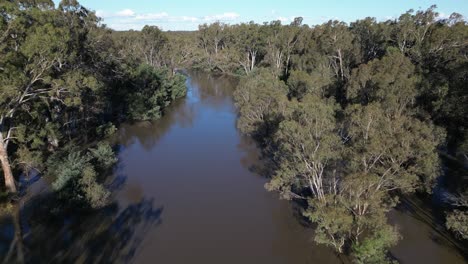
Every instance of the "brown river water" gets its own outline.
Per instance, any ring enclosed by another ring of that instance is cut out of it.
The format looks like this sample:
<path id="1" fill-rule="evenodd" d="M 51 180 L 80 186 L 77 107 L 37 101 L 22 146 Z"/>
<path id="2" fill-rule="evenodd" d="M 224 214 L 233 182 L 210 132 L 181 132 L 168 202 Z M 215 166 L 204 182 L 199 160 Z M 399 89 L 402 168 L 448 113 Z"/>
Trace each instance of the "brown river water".
<path id="1" fill-rule="evenodd" d="M 337 257 L 329 248 L 313 243 L 313 230 L 302 224 L 290 203 L 279 199 L 276 194 L 264 190 L 265 178 L 255 173 L 253 168 L 261 166 L 258 150 L 253 142 L 239 133 L 236 128 L 236 111 L 231 97 L 237 80 L 226 77 L 217 77 L 203 73 L 190 73 L 187 83 L 188 93 L 186 97 L 175 102 L 160 120 L 121 126 L 116 139 L 119 146 L 119 163 L 110 187 L 114 189 L 114 207 L 89 216 L 70 216 L 64 221 L 29 220 L 27 212 L 22 215 L 25 233 L 29 233 L 25 242 L 33 261 L 58 263 L 61 257 L 79 262 L 96 263 L 119 262 L 176 264 L 181 263 L 233 263 L 254 264 L 348 263 L 346 259 Z M 429 213 L 416 205 L 407 205 L 391 212 L 389 221 L 399 226 L 404 239 L 392 251 L 393 256 L 403 263 L 467 263 L 449 235 L 435 225 Z"/>

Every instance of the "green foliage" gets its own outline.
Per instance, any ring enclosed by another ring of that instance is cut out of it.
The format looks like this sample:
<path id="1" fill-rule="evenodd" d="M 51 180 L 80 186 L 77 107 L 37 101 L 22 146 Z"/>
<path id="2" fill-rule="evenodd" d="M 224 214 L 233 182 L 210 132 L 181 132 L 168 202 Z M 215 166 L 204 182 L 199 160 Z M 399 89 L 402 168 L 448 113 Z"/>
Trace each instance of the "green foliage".
<path id="1" fill-rule="evenodd" d="M 384 224 L 376 230 L 367 238 L 360 242 L 356 242 L 353 246 L 353 255 L 355 258 L 355 262 L 360 264 L 369 263 L 379 264 L 388 263 L 398 263 L 395 261 L 393 261 L 388 258 L 386 253 L 388 249 L 396 245 L 400 237 L 396 229 L 388 225 Z"/>
<path id="2" fill-rule="evenodd" d="M 40 171 L 42 169 L 43 165 L 43 156 L 41 152 L 39 151 L 34 151 L 27 148 L 23 146 L 23 147 L 19 148 L 16 153 L 16 162 L 23 172 L 27 174 L 32 171 L 36 170 Z"/>
<path id="3" fill-rule="evenodd" d="M 303 71 L 292 71 L 291 74 L 288 79 L 288 87 L 290 92 L 290 96 L 293 97 L 297 98 L 299 100 L 307 94 L 312 92 L 318 89 L 314 89 L 314 83 L 310 75 Z"/>
<path id="4" fill-rule="evenodd" d="M 439 172 L 439 160 L 436 150 L 441 140 L 439 131 L 430 124 L 409 116 L 387 117 L 381 104 L 372 104 L 365 106 L 356 105 L 348 107 L 349 132 L 350 140 L 348 156 L 349 163 L 348 170 L 353 173 L 368 174 L 375 174 L 379 180 L 375 183 L 381 188 L 391 190 L 396 188 L 402 191 L 410 192 L 419 187 L 425 187 L 429 191 L 433 181 Z"/>
<path id="5" fill-rule="evenodd" d="M 325 199 L 325 189 L 334 185 L 334 175 L 328 175 L 329 167 L 333 165 L 341 156 L 341 141 L 337 133 L 335 114 L 337 106 L 332 99 L 323 99 L 314 95 L 307 95 L 302 102 L 290 102 L 290 114 L 280 123 L 277 131 L 274 137 L 278 150 L 276 159 L 278 163 L 279 169 L 268 185 L 267 183 L 267 188 L 271 190 L 278 190 L 286 198 L 293 198 L 301 194 L 294 194 L 295 190 L 302 191 L 302 188 L 308 188 L 316 199 L 322 200 Z"/>
<path id="6" fill-rule="evenodd" d="M 96 133 L 99 137 L 104 138 L 110 137 L 110 136 L 114 135 L 117 130 L 117 129 L 113 123 L 109 122 L 109 123 L 104 124 L 96 128 Z"/>
<path id="7" fill-rule="evenodd" d="M 394 115 L 401 115 L 402 111 L 409 108 L 415 100 L 416 94 L 416 84 L 418 79 L 411 61 L 398 51 L 394 49 L 389 49 L 388 54 L 381 59 L 375 59 L 367 64 L 363 64 L 353 71 L 347 89 L 347 98 L 352 102 L 357 102 L 362 104 L 366 104 L 374 102 L 379 102 L 387 114 Z"/>
<path id="8" fill-rule="evenodd" d="M 96 160 L 96 166 L 100 169 L 106 171 L 110 169 L 117 161 L 117 159 L 110 145 L 106 143 L 98 143 L 97 148 L 93 148 L 89 149 L 89 153 L 92 158 Z"/>
<path id="9" fill-rule="evenodd" d="M 465 207 L 465 210 L 455 210 L 452 212 L 448 214 L 447 219 L 446 225 L 448 229 L 452 230 L 454 232 L 460 237 L 465 240 L 468 239 L 468 213 Z"/>
<path id="10" fill-rule="evenodd" d="M 152 120 L 157 119 L 162 115 L 162 111 L 174 100 L 185 95 L 185 79 L 181 74 L 170 75 L 166 69 L 158 69 L 146 64 L 141 64 L 132 75 L 132 82 L 131 91 L 128 104 L 129 106 L 128 115 L 131 120 Z"/>
<path id="11" fill-rule="evenodd" d="M 81 176 L 82 171 L 85 166 L 88 165 L 89 159 L 88 157 L 82 155 L 79 151 L 69 153 L 64 159 L 60 159 L 54 156 L 50 157 L 52 158 L 48 160 L 48 175 L 54 175 L 56 179 L 55 180 L 52 185 L 54 190 L 58 190 L 62 189 L 66 186 L 73 180 Z"/>
<path id="12" fill-rule="evenodd" d="M 327 197 L 328 203 L 313 199 L 309 201 L 309 208 L 304 213 L 304 215 L 317 225 L 316 232 L 314 239 L 317 243 L 331 246 L 335 248 L 339 253 L 343 253 L 343 248 L 348 238 L 349 231 L 352 229 L 353 221 L 353 216 L 343 207 L 333 201 L 333 197 Z"/>
<path id="13" fill-rule="evenodd" d="M 433 6 L 426 10 L 409 11 L 394 21 L 378 22 L 373 18 L 358 20 L 350 25 L 337 21 L 332 21 L 310 28 L 306 26 L 282 26 L 279 21 L 257 25 L 253 23 L 223 28 L 227 36 L 231 30 L 237 38 L 232 40 L 225 36 L 222 41 L 226 47 L 237 49 L 237 59 L 248 76 L 241 81 L 234 96 L 239 112 L 238 127 L 244 133 L 254 136 L 260 143 L 269 159 L 272 178 L 266 185 L 267 190 L 278 191 L 282 198 L 308 200 L 309 205 L 304 214 L 317 226 L 315 240 L 320 243 L 332 246 L 339 252 L 350 253 L 358 263 L 390 263 L 386 251 L 398 242 L 399 235 L 386 221 L 386 213 L 398 203 L 397 193 L 409 193 L 423 190 L 430 193 L 436 178 L 442 173 L 439 153 L 446 145 L 462 162 L 466 162 L 465 142 L 466 138 L 466 80 L 467 72 L 466 39 L 468 28 L 460 15 L 454 14 L 448 19 L 440 20 Z M 449 216 L 447 226 L 462 237 L 466 208 L 458 206 Z M 250 71 L 245 62 L 252 62 L 252 50 L 256 50 L 255 64 L 266 69 Z M 256 32 L 255 36 L 245 37 L 246 32 Z M 244 45 L 236 46 L 237 39 L 242 39 Z M 283 93 L 284 85 L 283 80 L 287 85 L 287 91 Z M 207 51 L 208 58 L 216 56 Z M 209 41 L 214 36 L 204 35 Z M 210 26 L 205 25 L 204 29 L 209 32 Z"/>
<path id="14" fill-rule="evenodd" d="M 446 223 L 446 227 L 456 234 L 457 237 L 467 240 L 468 238 L 468 193 L 465 189 L 465 192 L 459 195 L 450 195 L 449 199 L 455 208 L 455 209 L 447 214 Z M 464 187 L 466 186 L 461 186 Z"/>
<path id="15" fill-rule="evenodd" d="M 14 166 L 24 173 L 39 169 L 53 179 L 52 187 L 63 201 L 99 208 L 106 205 L 110 194 L 102 184 L 103 176 L 109 173 L 116 159 L 110 146 L 100 142 L 90 149 L 69 148 L 70 142 L 85 145 L 113 134 L 119 122 L 127 120 L 150 120 L 159 118 L 170 103 L 186 94 L 185 77 L 174 72 L 177 67 L 193 67 L 217 72 L 244 75 L 233 97 L 239 110 L 238 128 L 244 133 L 255 136 L 271 159 L 272 177 L 266 187 L 279 192 L 283 198 L 308 200 L 308 207 L 303 214 L 317 226 L 315 241 L 334 247 L 339 252 L 351 253 L 356 263 L 384 263 L 388 261 L 386 251 L 400 239 L 395 229 L 387 224 L 385 214 L 398 203 L 395 193 L 408 193 L 423 189 L 430 192 L 435 179 L 440 173 L 440 163 L 437 151 L 444 150 L 457 157 L 462 164 L 467 160 L 468 125 L 467 66 L 468 28 L 461 15 L 454 13 L 448 18 L 441 19 L 433 6 L 425 10 L 410 10 L 393 21 L 378 22 L 373 17 L 350 23 L 332 21 L 312 27 L 302 24 L 302 17 L 287 26 L 276 20 L 262 25 L 253 22 L 231 25 L 218 22 L 200 26 L 197 32 L 163 32 L 156 26 L 145 26 L 142 31 L 114 32 L 102 26 L 97 16 L 74 0 L 62 0 L 57 9 L 51 0 L 0 1 L 0 129 L 2 144 Z M 456 204 L 454 211 L 448 214 L 446 226 L 462 238 L 467 238 L 467 204 Z"/>
<path id="16" fill-rule="evenodd" d="M 173 71 L 176 62 L 171 57 L 177 52 L 172 49 L 169 53 L 168 35 L 156 27 L 147 25 L 141 32 L 133 32 L 130 38 L 124 33 L 113 32 L 102 25 L 95 13 L 82 6 L 75 0 L 63 0 L 56 9 L 53 2 L 48 0 L 32 1 L 1 1 L 0 6 L 0 132 L 2 147 L 7 150 L 10 162 L 17 169 L 15 173 L 28 173 L 32 170 L 45 171 L 57 178 L 53 185 L 54 189 L 70 188 L 69 193 L 75 192 L 86 196 L 78 179 L 86 174 L 88 179 L 93 178 L 91 170 L 81 171 L 99 159 L 99 165 L 93 166 L 97 176 L 107 171 L 115 161 L 111 149 L 99 145 L 92 153 L 80 154 L 81 149 L 70 151 L 62 149 L 70 142 L 86 145 L 113 134 L 118 123 L 127 120 L 154 119 L 160 117 L 164 109 L 175 99 L 185 95 L 185 78 Z M 67 159 L 62 160 L 67 166 L 57 169 L 60 160 L 56 157 L 57 153 L 67 153 Z M 14 182 L 12 173 L 5 173 L 5 182 Z M 98 199 L 92 199 L 92 203 L 98 203 Z M 45 165 L 43 160 L 50 160 Z"/>
<path id="17" fill-rule="evenodd" d="M 80 187 L 86 198 L 87 203 L 94 208 L 100 208 L 106 206 L 108 202 L 110 194 L 109 191 L 104 188 L 102 184 L 98 184 L 96 181 L 97 177 L 96 173 L 92 166 L 85 166 L 82 171 L 81 178 L 79 179 L 79 183 Z"/>
<path id="18" fill-rule="evenodd" d="M 263 136 L 270 135 L 271 131 L 274 130 L 279 121 L 279 117 L 282 112 L 286 111 L 285 105 L 287 98 L 287 88 L 285 84 L 269 72 L 264 70 L 260 70 L 249 77 L 242 79 L 234 95 L 236 105 L 239 109 L 240 115 L 238 122 L 238 127 L 242 132 L 256 136 L 259 135 Z"/>
<path id="19" fill-rule="evenodd" d="M 97 171 L 104 173 L 108 173 L 110 168 L 116 163 L 117 159 L 109 145 L 102 143 L 94 149 L 92 148 L 85 154 L 72 148 L 57 153 L 51 156 L 47 162 L 47 176 L 54 178 L 52 185 L 53 189 L 58 193 L 62 200 L 67 201 L 67 203 L 76 203 L 85 206 L 89 206 L 93 208 L 99 208 L 105 206 L 108 202 L 110 194 L 101 183 L 98 182 L 98 175 Z M 67 156 L 63 157 L 64 153 Z"/>

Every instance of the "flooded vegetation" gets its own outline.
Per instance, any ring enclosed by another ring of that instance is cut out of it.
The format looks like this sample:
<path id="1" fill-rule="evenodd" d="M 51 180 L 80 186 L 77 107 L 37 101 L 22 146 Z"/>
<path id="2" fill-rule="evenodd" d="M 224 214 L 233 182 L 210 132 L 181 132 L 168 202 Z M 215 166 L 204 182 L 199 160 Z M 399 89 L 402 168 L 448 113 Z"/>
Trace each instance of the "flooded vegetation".
<path id="1" fill-rule="evenodd" d="M 87 8 L 73 0 L 0 0 L 0 165 L 0 260 L 4 263 L 266 263 L 270 264 L 355 263 L 391 264 L 398 263 L 467 263 L 468 257 L 468 157 L 467 98 L 468 26 L 462 14 L 439 14 L 435 5 L 423 10 L 409 10 L 398 17 L 385 20 L 370 17 L 348 22 L 333 20 L 316 25 L 306 23 L 311 17 L 294 17 L 261 23 L 252 22 L 224 23 L 220 17 L 238 18 L 235 12 L 201 18 L 138 13 L 128 9 L 112 14 Z M 140 30 L 118 31 L 108 28 L 98 14 L 112 21 L 117 17 L 148 22 L 156 19 L 203 21 L 195 31 L 164 31 L 156 25 L 141 25 Z"/>
<path id="2" fill-rule="evenodd" d="M 255 172 L 261 171 L 260 151 L 252 140 L 240 134 L 236 128 L 236 111 L 233 103 L 232 94 L 237 83 L 236 79 L 195 72 L 190 74 L 187 83 L 188 92 L 187 97 L 176 101 L 168 110 L 166 115 L 156 122 L 140 122 L 123 125 L 113 140 L 117 146 L 119 159 L 114 175 L 106 184 L 113 192 L 111 205 L 99 210 L 55 212 L 51 205 L 57 203 L 43 189 L 36 190 L 38 197 L 23 205 L 20 222 L 25 236 L 22 242 L 28 262 L 61 263 L 65 261 L 95 263 L 121 262 L 152 263 L 156 260 L 162 263 L 185 263 L 188 258 L 194 263 L 349 263 L 347 259 L 338 256 L 329 248 L 315 244 L 313 240 L 313 226 L 306 222 L 292 203 L 279 200 L 276 194 L 267 192 L 264 187 L 267 179 Z M 390 221 L 398 226 L 404 238 L 391 252 L 401 263 L 464 263 L 463 254 L 450 241 L 450 236 L 436 225 L 430 225 L 434 220 L 425 206 L 406 203 L 390 213 Z M 14 223 L 3 219 L 1 252 L 6 253 L 14 233 Z M 421 257 L 420 251 L 428 251 Z M 418 200 L 412 196 L 411 201 Z"/>

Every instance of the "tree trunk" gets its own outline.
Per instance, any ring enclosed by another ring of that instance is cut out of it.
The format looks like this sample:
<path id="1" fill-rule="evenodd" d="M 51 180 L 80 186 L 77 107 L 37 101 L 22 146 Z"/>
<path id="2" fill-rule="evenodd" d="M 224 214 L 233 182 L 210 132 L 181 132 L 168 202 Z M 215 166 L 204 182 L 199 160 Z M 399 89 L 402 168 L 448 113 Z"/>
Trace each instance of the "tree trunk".
<path id="1" fill-rule="evenodd" d="M 17 191 L 14 178 L 12 172 L 10 163 L 8 158 L 8 154 L 5 146 L 3 136 L 1 132 L 0 135 L 0 163 L 1 163 L 4 176 L 5 184 L 6 188 L 9 193 L 16 193 Z"/>
<path id="2" fill-rule="evenodd" d="M 256 55 L 257 52 L 256 51 L 252 51 L 250 52 L 251 58 L 251 64 L 250 71 L 253 71 L 255 65 Z"/>
<path id="3" fill-rule="evenodd" d="M 342 53 L 341 54 L 341 49 L 339 49 L 337 50 L 338 54 L 340 67 L 341 77 L 341 79 L 344 80 L 343 64 Z"/>

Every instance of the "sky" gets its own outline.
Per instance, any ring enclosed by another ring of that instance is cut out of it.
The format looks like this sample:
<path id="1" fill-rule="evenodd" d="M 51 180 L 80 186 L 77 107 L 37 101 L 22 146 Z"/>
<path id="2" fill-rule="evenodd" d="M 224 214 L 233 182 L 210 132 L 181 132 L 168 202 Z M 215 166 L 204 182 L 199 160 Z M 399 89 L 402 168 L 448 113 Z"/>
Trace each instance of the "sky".
<path id="1" fill-rule="evenodd" d="M 103 23 L 115 30 L 141 29 L 145 25 L 155 25 L 165 30 L 196 30 L 200 24 L 218 21 L 231 24 L 253 21 L 260 23 L 276 20 L 281 20 L 283 24 L 288 24 L 296 17 L 300 16 L 304 18 L 303 23 L 311 25 L 320 24 L 332 19 L 350 22 L 367 17 L 376 17 L 379 21 L 396 18 L 401 14 L 410 9 L 426 9 L 435 4 L 441 17 L 447 17 L 454 12 L 462 14 L 466 19 L 468 15 L 468 0 L 268 0 L 233 0 L 229 1 L 215 0 L 167 0 L 163 1 L 159 0 L 80 0 L 80 4 L 94 11 L 103 19 Z M 55 4 L 61 0 L 54 0 Z"/>

